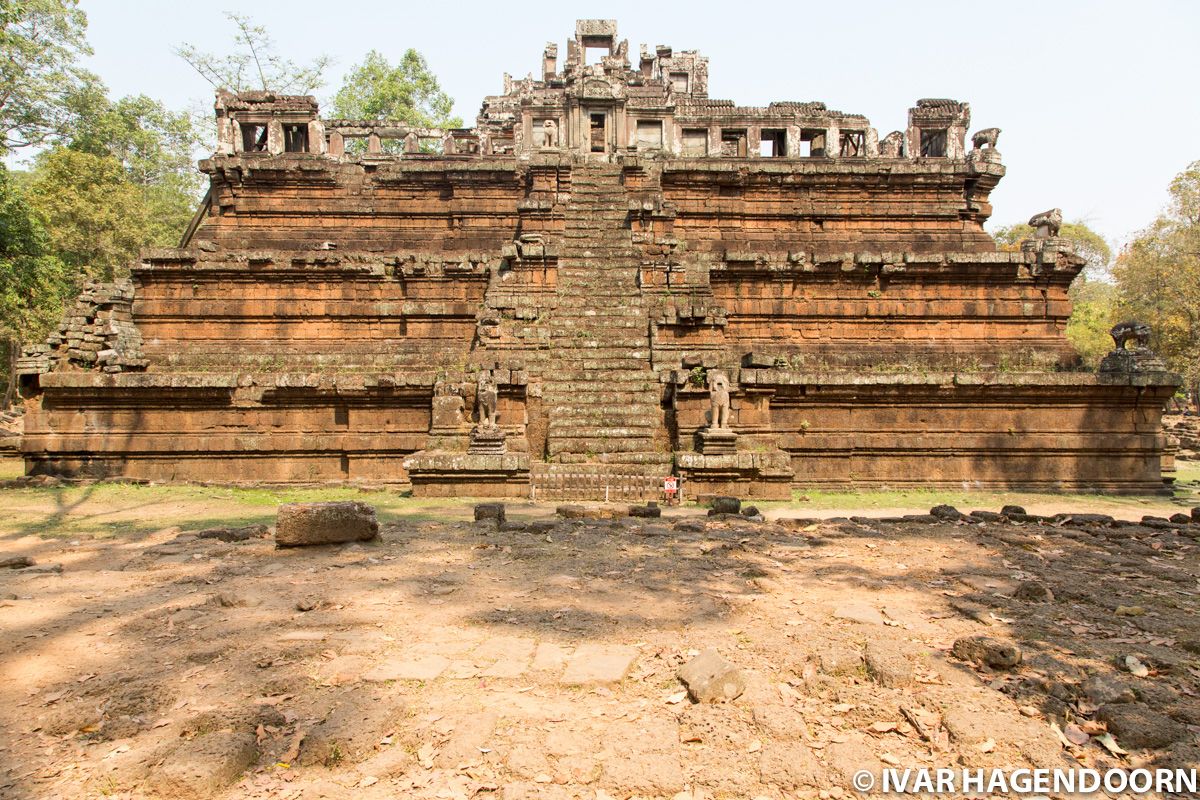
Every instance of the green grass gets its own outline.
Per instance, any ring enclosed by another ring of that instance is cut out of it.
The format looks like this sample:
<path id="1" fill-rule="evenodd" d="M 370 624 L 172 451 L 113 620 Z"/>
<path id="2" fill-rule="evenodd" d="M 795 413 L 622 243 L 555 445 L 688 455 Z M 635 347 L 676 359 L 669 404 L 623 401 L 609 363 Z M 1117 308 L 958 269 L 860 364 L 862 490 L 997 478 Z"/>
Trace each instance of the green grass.
<path id="1" fill-rule="evenodd" d="M 1063 508 L 1104 507 L 1115 509 L 1142 509 L 1148 504 L 1171 504 L 1171 498 L 1162 496 L 1110 495 L 1079 493 L 1071 494 L 1024 492 L 1005 492 L 938 490 L 871 490 L 852 492 L 813 490 L 795 490 L 791 501 L 765 501 L 754 503 L 764 509 L 824 510 L 867 511 L 874 509 L 903 508 L 927 509 L 940 504 L 951 505 L 963 511 L 979 509 L 997 510 L 1005 504 L 1028 505 L 1050 505 Z M 1175 500 L 1187 502 L 1192 495 L 1191 487 L 1178 487 Z M 1200 480 L 1200 465 L 1189 465 L 1190 474 Z"/>
<path id="2" fill-rule="evenodd" d="M 277 506 L 283 503 L 359 500 L 375 507 L 381 522 L 470 519 L 471 498 L 415 498 L 393 490 L 361 490 L 355 487 L 271 488 L 262 487 L 240 488 L 183 484 L 144 485 L 101 482 L 96 484 L 22 488 L 2 490 L 7 513 L 0 525 L 0 535 L 6 532 L 51 537 L 139 537 L 171 526 L 186 531 L 257 524 L 273 524 Z"/>
<path id="3" fill-rule="evenodd" d="M 1186 484 L 1193 490 L 1200 489 L 1200 461 L 1176 461 L 1176 486 Z"/>

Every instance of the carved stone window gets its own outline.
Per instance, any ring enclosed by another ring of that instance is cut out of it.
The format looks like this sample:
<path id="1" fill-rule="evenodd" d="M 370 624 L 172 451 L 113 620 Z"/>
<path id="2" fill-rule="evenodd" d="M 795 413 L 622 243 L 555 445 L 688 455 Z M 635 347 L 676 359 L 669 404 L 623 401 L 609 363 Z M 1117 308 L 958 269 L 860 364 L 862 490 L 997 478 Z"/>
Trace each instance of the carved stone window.
<path id="1" fill-rule="evenodd" d="M 684 129 L 682 133 L 682 143 L 683 155 L 687 156 L 700 157 L 708 155 L 708 133 L 707 129 Z"/>
<path id="2" fill-rule="evenodd" d="M 843 158 L 855 158 L 865 156 L 865 133 L 861 131 L 843 131 L 840 133 L 839 152 L 839 156 Z"/>
<path id="3" fill-rule="evenodd" d="M 822 129 L 802 129 L 800 136 L 800 152 L 798 156 L 808 158 L 823 158 L 826 154 L 826 131 Z"/>
<path id="4" fill-rule="evenodd" d="M 747 154 L 747 133 L 745 129 L 723 129 L 721 133 L 721 155 L 728 157 L 739 157 L 744 158 Z"/>
<path id="5" fill-rule="evenodd" d="M 655 120 L 638 120 L 636 126 L 636 142 L 638 150 L 661 150 L 663 146 L 663 122 Z"/>
<path id="6" fill-rule="evenodd" d="M 945 157 L 947 150 L 947 132 L 944 128 L 934 130 L 920 130 L 920 155 L 923 157 Z"/>
<path id="7" fill-rule="evenodd" d="M 283 126 L 284 140 L 284 148 L 285 152 L 297 153 L 308 151 L 308 124 L 292 124 Z"/>
<path id="8" fill-rule="evenodd" d="M 242 152 L 266 152 L 268 139 L 267 125 L 263 124 L 242 122 L 240 126 L 242 139 Z"/>
<path id="9" fill-rule="evenodd" d="M 786 130 L 782 129 L 765 129 L 761 129 L 760 140 L 759 155 L 763 157 L 773 157 L 780 158 L 787 156 L 786 147 Z"/>

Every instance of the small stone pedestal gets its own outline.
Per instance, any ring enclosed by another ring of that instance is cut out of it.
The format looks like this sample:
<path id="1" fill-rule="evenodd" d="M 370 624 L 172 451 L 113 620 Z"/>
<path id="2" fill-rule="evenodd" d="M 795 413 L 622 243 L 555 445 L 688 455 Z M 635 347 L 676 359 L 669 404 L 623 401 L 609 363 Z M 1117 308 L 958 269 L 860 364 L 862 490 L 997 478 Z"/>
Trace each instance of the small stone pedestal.
<path id="1" fill-rule="evenodd" d="M 423 451 L 406 458 L 403 464 L 412 484 L 413 495 L 419 497 L 473 496 L 478 497 L 527 497 L 529 493 L 530 473 L 528 453 L 485 454 Z"/>
<path id="2" fill-rule="evenodd" d="M 737 434 L 731 429 L 708 428 L 710 429 L 701 430 L 698 434 L 699 443 L 698 452 L 704 455 L 732 455 L 736 453 Z"/>
<path id="3" fill-rule="evenodd" d="M 485 454 L 502 455 L 506 453 L 506 434 L 499 426 L 480 424 L 472 430 L 467 452 L 471 454 Z"/>
<path id="4" fill-rule="evenodd" d="M 697 500 L 718 495 L 725 495 L 758 500 L 790 498 L 793 472 L 789 455 L 782 450 L 762 452 L 740 452 L 720 455 L 683 451 L 675 453 L 675 462 L 680 474 L 685 478 L 684 487 L 690 499 Z"/>
<path id="5" fill-rule="evenodd" d="M 1102 373 L 1129 373 L 1152 372 L 1166 372 L 1167 368 L 1164 362 L 1148 348 L 1141 347 L 1127 349 L 1123 348 L 1115 349 L 1105 356 L 1099 365 L 1098 372 Z"/>

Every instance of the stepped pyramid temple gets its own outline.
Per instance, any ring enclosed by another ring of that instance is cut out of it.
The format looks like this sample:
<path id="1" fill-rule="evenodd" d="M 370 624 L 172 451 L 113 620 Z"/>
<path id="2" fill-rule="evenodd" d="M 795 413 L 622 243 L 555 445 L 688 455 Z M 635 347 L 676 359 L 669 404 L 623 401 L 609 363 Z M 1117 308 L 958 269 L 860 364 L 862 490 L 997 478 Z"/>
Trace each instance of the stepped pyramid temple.
<path id="1" fill-rule="evenodd" d="M 632 57 L 610 20 L 580 20 L 564 54 L 547 44 L 538 72 L 485 99 L 473 129 L 412 129 L 390 121 L 322 119 L 313 97 L 221 93 L 215 101 L 219 149 L 199 164 L 211 186 L 179 248 L 145 251 L 126 281 L 88 285 L 55 336 L 25 351 L 18 378 L 28 409 L 23 451 L 28 473 L 164 480 L 409 483 L 417 495 L 655 497 L 669 474 L 681 477 L 685 494 L 783 498 L 799 487 L 959 487 L 1146 492 L 1163 490 L 1160 411 L 1178 382 L 1146 348 L 1141 326 L 1131 326 L 1099 372 L 1085 369 L 1065 337 L 1069 286 L 1083 266 L 1051 211 L 1035 220 L 1039 236 L 1003 253 L 985 230 L 990 193 L 1004 174 L 994 127 L 969 134 L 970 106 L 946 98 L 918 100 L 904 129 L 880 137 L 867 118 L 803 101 L 748 107 L 709 98 L 707 58 L 661 45 Z"/>

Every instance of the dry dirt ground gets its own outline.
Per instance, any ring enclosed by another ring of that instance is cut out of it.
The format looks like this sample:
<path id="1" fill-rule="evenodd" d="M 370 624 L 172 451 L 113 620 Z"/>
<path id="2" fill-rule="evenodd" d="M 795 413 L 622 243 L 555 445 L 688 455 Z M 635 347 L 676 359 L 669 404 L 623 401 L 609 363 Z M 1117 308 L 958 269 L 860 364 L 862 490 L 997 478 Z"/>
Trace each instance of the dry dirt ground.
<path id="1" fill-rule="evenodd" d="M 79 487 L 69 490 L 1 490 L 0 557 L 31 556 L 34 568 L 0 570 L 0 798 L 730 798 L 851 797 L 850 775 L 887 767 L 1200 766 L 1199 526 L 1102 526 L 1080 522 L 888 522 L 863 517 L 819 519 L 802 507 L 775 507 L 766 522 L 706 517 L 700 508 L 672 509 L 662 520 L 564 520 L 549 506 L 510 505 L 504 527 L 472 523 L 468 505 L 425 506 L 380 492 L 357 496 L 380 507 L 384 530 L 376 543 L 279 551 L 263 536 L 229 542 L 194 535 L 200 528 L 268 520 L 280 495 L 254 498 L 208 490 Z M 744 673 L 747 690 L 731 704 L 692 704 L 675 672 L 699 651 L 712 646 Z M 1016 669 L 993 669 L 960 661 L 949 652 L 955 639 L 975 634 L 1012 639 L 1025 653 Z M 1127 519 L 1181 510 L 1164 499 L 1144 507 L 1099 504 Z"/>

